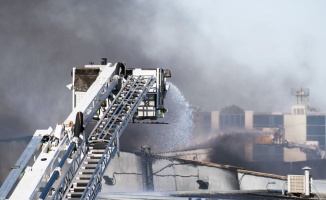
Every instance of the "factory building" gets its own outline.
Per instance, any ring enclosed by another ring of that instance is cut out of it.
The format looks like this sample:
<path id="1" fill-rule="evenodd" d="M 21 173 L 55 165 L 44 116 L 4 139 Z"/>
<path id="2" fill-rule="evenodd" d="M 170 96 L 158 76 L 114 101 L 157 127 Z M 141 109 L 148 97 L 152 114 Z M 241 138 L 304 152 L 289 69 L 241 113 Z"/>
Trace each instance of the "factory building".
<path id="1" fill-rule="evenodd" d="M 297 104 L 292 107 L 291 112 L 287 113 L 273 112 L 257 112 L 244 110 L 238 106 L 232 105 L 224 108 L 219 111 L 206 112 L 198 113 L 195 124 L 199 130 L 213 134 L 239 133 L 248 134 L 254 138 L 252 143 L 248 143 L 245 150 L 247 161 L 277 161 L 292 162 L 323 158 L 325 152 L 326 128 L 326 113 L 322 113 L 311 107 L 308 100 L 309 90 L 301 88 L 292 92 L 297 98 Z"/>

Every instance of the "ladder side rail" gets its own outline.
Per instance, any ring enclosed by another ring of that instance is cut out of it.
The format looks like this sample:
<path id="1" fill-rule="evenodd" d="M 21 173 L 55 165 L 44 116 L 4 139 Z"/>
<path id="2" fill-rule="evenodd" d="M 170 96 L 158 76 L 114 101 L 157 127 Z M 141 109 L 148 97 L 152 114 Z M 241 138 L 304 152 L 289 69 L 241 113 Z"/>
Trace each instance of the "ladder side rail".
<path id="1" fill-rule="evenodd" d="M 91 132 L 91 133 L 88 138 L 88 142 L 90 139 L 96 131 L 96 130 L 100 125 L 101 123 L 107 115 L 107 114 L 113 107 L 118 98 L 121 94 L 123 90 L 120 90 L 113 100 L 112 101 L 109 107 L 104 113 L 100 120 L 99 121 L 96 125 Z M 116 113 L 116 109 L 113 114 L 111 116 L 108 121 L 112 121 L 111 120 Z M 130 81 L 131 77 L 130 75 L 127 79 L 125 84 L 124 85 L 124 86 Z"/>
<path id="2" fill-rule="evenodd" d="M 81 198 L 79 199 L 93 199 L 88 197 L 93 196 L 95 200 L 97 193 L 91 192 L 95 189 L 98 190 L 98 186 L 95 184 L 96 182 L 101 183 L 102 177 L 103 177 L 103 173 L 101 173 L 101 171 L 105 172 L 106 167 L 117 152 L 117 147 L 115 146 L 110 146 L 113 144 L 114 140 L 113 136 L 110 140 L 109 144 L 106 148 L 95 170 L 94 171 L 90 180 L 85 188 L 85 189 Z M 117 133 L 116 131 L 114 135 L 118 134 Z"/>
<path id="3" fill-rule="evenodd" d="M 92 101 L 87 108 L 83 114 L 84 114 L 84 125 L 87 126 L 88 124 L 92 119 L 95 114 L 100 108 L 102 104 L 108 96 L 109 96 L 116 84 L 117 83 L 115 82 L 113 82 L 109 85 L 108 83 L 104 84 L 104 86 L 98 94 Z M 103 88 L 104 92 L 102 92 L 102 90 Z M 92 105 L 93 104 L 95 105 Z"/>
<path id="4" fill-rule="evenodd" d="M 100 134 L 106 129 L 109 124 L 111 124 L 109 128 L 110 130 L 117 120 L 116 120 L 115 116 L 117 116 L 120 109 L 121 101 L 119 105 L 116 105 L 117 100 L 119 99 L 122 94 L 122 92 L 126 92 L 123 89 L 119 91 L 119 92 L 115 97 L 111 104 L 109 109 L 106 110 L 101 119 L 94 128 L 91 135 L 88 137 L 90 138 L 92 137 L 94 133 L 99 133 L 100 131 Z M 104 128 L 99 129 L 99 127 L 104 120 L 105 117 L 109 116 L 108 113 L 113 110 L 114 109 L 113 113 L 109 115 L 111 116 L 105 121 L 112 123 L 107 123 L 102 127 Z M 123 88 L 125 88 L 127 84 L 128 85 L 131 80 L 132 76 L 129 76 L 125 83 Z"/>
<path id="5" fill-rule="evenodd" d="M 100 135 L 107 129 L 108 125 L 110 125 L 108 129 L 112 129 L 112 125 L 116 125 L 117 120 L 117 116 L 121 115 L 122 112 L 125 107 L 124 105 L 123 107 L 123 102 L 128 95 L 130 94 L 132 89 L 138 86 L 136 85 L 137 81 L 142 77 L 138 75 L 137 80 L 130 80 L 135 77 L 131 76 L 129 76 L 125 83 L 123 88 L 124 88 L 128 85 L 130 81 L 133 81 L 132 85 L 128 86 L 131 87 L 127 90 L 122 89 L 119 92 L 115 97 L 110 106 L 110 108 L 105 111 L 101 119 L 94 128 L 91 133 L 88 139 L 88 142 L 92 136 L 96 133 L 99 135 Z M 109 118 L 106 119 L 107 123 L 103 124 L 105 125 L 99 129 L 99 127 L 102 123 L 105 120 L 103 119 L 109 115 L 107 114 L 113 110 L 111 109 L 114 109 L 113 113 L 111 113 Z M 116 105 L 115 103 L 119 98 L 120 100 L 118 101 L 121 101 L 119 105 Z M 121 96 L 123 92 L 127 92 L 121 100 Z"/>
<path id="6" fill-rule="evenodd" d="M 69 180 L 69 185 L 66 186 L 68 186 L 64 192 L 61 194 L 63 194 L 63 198 L 68 193 L 77 175 L 78 171 L 82 165 L 82 164 L 86 157 L 88 151 L 85 145 L 84 144 L 84 148 L 81 148 L 81 150 L 77 156 L 76 157 L 75 163 L 70 170 L 71 174 L 71 176 L 70 177 L 66 177 L 65 181 L 68 182 Z"/>
<path id="7" fill-rule="evenodd" d="M 127 126 L 130 122 L 143 98 L 149 91 L 152 87 L 153 85 L 156 81 L 154 77 L 150 77 L 148 81 L 144 86 L 144 88 L 139 96 L 131 107 L 131 111 L 130 113 L 126 115 L 126 120 L 123 120 L 121 126 L 117 127 L 119 129 L 118 132 L 119 133 L 117 137 L 120 137 L 123 132 Z"/>
<path id="8" fill-rule="evenodd" d="M 122 117 L 125 117 L 122 113 L 126 107 L 132 105 L 127 105 L 128 101 L 131 103 L 130 101 L 136 101 L 137 97 L 139 99 L 141 96 L 141 94 L 137 94 L 137 96 L 132 96 L 136 93 L 135 89 L 140 89 L 141 86 L 143 90 L 144 86 L 146 89 L 148 86 L 149 81 L 148 80 L 147 84 L 140 86 L 141 81 L 145 81 L 143 76 L 137 76 L 133 81 L 132 85 L 130 85 L 129 89 L 123 91 L 125 92 L 124 96 L 121 100 L 121 103 L 116 107 L 115 111 L 110 118 L 111 120 L 113 116 L 114 118 L 114 120 L 113 121 L 109 120 L 108 122 L 112 122 L 111 123 L 106 123 L 104 127 L 100 132 L 99 135 L 99 139 L 105 139 L 103 138 L 107 135 L 103 133 L 104 131 L 107 127 L 110 124 L 109 130 L 110 129 L 111 129 L 119 117 L 120 117 L 123 122 Z M 118 113 L 115 112 L 118 111 Z"/>
<path id="9" fill-rule="evenodd" d="M 74 181 L 78 171 L 87 154 L 87 149 L 85 145 L 85 144 L 84 140 L 80 145 L 77 151 L 73 157 L 71 162 L 69 166 L 63 175 L 60 182 L 58 184 L 54 191 L 54 192 L 51 198 L 52 200 L 55 199 L 62 199 L 66 194 Z"/>
<path id="10" fill-rule="evenodd" d="M 120 104 L 116 107 L 114 112 L 110 118 L 110 119 L 114 118 L 113 121 L 109 120 L 110 121 L 107 121 L 112 123 L 106 123 L 103 128 L 98 134 L 100 139 L 102 139 L 107 135 L 102 133 L 104 132 L 104 131 L 107 127 L 110 124 L 109 128 L 110 130 L 119 117 L 124 117 L 120 115 L 122 115 L 123 111 L 127 106 L 126 102 L 132 99 L 129 98 L 134 97 L 131 95 L 135 93 L 135 88 L 139 88 L 139 84 L 143 77 L 142 76 L 138 76 L 135 80 L 130 80 L 133 81 L 133 82 L 129 89 L 128 90 L 124 90 L 122 91 L 126 93 L 124 95 L 121 99 L 121 100 Z M 147 87 L 147 85 L 143 86 L 146 87 Z M 120 98 L 119 96 L 116 98 Z M 140 95 L 136 96 L 139 97 L 139 96 Z M 130 106 L 129 104 L 128 106 Z M 126 84 L 127 86 L 127 83 Z"/>
<path id="11" fill-rule="evenodd" d="M 66 186 L 65 187 L 61 187 L 62 190 L 61 193 L 60 192 L 62 198 L 67 194 L 76 177 L 78 171 L 84 160 L 86 156 L 87 152 L 86 148 L 80 148 L 80 151 L 76 153 L 74 157 L 74 161 L 70 164 L 69 169 L 67 169 L 66 173 L 62 186 Z"/>
<path id="12" fill-rule="evenodd" d="M 87 197 L 88 195 L 88 199 L 95 200 L 97 196 L 97 194 L 101 191 L 102 185 L 101 181 L 105 171 L 106 167 L 114 156 L 115 155 L 113 155 L 109 156 L 111 157 L 105 156 L 105 159 L 104 159 L 101 167 L 105 167 L 104 168 L 104 170 L 99 170 L 99 172 L 96 177 L 96 180 L 94 182 L 98 184 L 95 184 L 88 192 L 89 195 L 86 194 Z M 117 152 L 117 148 L 115 148 L 114 154 Z M 99 168 L 101 169 L 103 168 Z"/>
<path id="13" fill-rule="evenodd" d="M 154 78 L 150 78 L 148 82 L 145 84 L 144 88 L 141 93 L 141 94 L 137 99 L 137 100 L 133 105 L 131 109 L 131 113 L 123 120 L 124 126 L 120 126 L 116 128 L 116 130 L 112 136 L 106 149 L 102 155 L 102 156 L 90 180 L 87 185 L 81 198 L 82 199 L 87 199 L 84 197 L 93 197 L 95 198 L 100 190 L 102 185 L 98 184 L 96 184 L 96 178 L 99 173 L 101 175 L 100 176 L 97 183 L 101 183 L 100 182 L 110 161 L 113 157 L 117 150 L 117 146 L 113 146 L 113 150 L 108 158 L 108 152 L 112 144 L 113 145 L 114 145 L 113 141 L 122 134 L 127 125 L 131 120 L 138 107 L 141 102 L 143 96 L 148 92 L 150 87 L 155 83 L 155 79 Z"/>

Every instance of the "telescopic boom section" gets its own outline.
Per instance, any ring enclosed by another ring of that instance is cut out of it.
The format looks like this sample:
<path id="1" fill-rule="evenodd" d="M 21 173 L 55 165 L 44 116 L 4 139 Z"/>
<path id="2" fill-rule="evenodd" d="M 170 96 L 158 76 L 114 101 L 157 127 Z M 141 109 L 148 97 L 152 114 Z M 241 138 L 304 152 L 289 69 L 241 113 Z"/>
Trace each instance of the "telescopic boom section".
<path id="1" fill-rule="evenodd" d="M 76 118 L 74 128 L 74 136 L 66 152 L 62 158 L 60 162 L 53 172 L 48 182 L 44 188 L 39 198 L 39 200 L 44 200 L 48 194 L 52 187 L 55 181 L 59 178 L 62 168 L 64 165 L 67 159 L 71 154 L 75 148 L 78 144 L 79 137 L 83 131 L 84 130 L 83 123 L 83 114 L 82 112 L 78 112 L 76 116 Z"/>
<path id="2" fill-rule="evenodd" d="M 98 193 L 101 189 L 101 185 L 100 183 L 104 173 L 111 160 L 119 150 L 119 138 L 137 111 L 137 109 L 145 95 L 153 86 L 155 82 L 155 77 L 129 76 L 123 85 L 121 89 L 116 95 L 111 104 L 102 115 L 89 135 L 87 143 L 87 153 L 83 156 L 85 157 L 67 193 L 62 195 L 66 198 L 95 199 Z"/>
<path id="3" fill-rule="evenodd" d="M 129 123 L 141 120 L 155 120 L 163 117 L 167 110 L 164 106 L 164 99 L 169 88 L 165 79 L 171 77 L 170 70 L 158 68 L 126 68 L 125 64 L 120 62 L 114 65 L 102 59 L 101 65 L 87 65 L 82 68 L 72 68 L 72 84 L 66 86 L 72 90 L 72 101 L 73 109 L 63 124 L 57 125 L 55 129 L 49 128 L 48 130 L 36 131 L 31 142 L 17 163 L 23 163 L 10 174 L 0 189 L 0 199 L 68 199 L 72 198 L 83 199 L 95 199 L 101 188 L 101 182 L 103 175 L 111 160 L 119 150 L 119 138 Z"/>
<path id="4" fill-rule="evenodd" d="M 68 199 L 72 198 L 83 199 L 95 199 L 101 188 L 101 179 L 111 160 L 119 150 L 119 138 L 129 123 L 141 120 L 155 120 L 163 117 L 167 110 L 164 106 L 164 99 L 169 88 L 165 79 L 171 77 L 170 70 L 158 68 L 126 68 L 124 63 L 111 64 L 102 59 L 101 65 L 87 65 L 83 68 L 74 68 L 72 72 L 73 83 L 67 87 L 72 90 L 72 100 L 73 110 L 62 125 L 57 125 L 56 129 L 35 133 L 41 133 L 42 142 L 33 145 L 42 147 L 29 149 L 40 149 L 36 152 L 27 153 L 35 156 L 34 161 L 30 167 L 23 165 L 21 176 L 11 175 L 15 180 L 6 180 L 0 190 L 5 198 L 14 199 Z M 90 123 L 92 127 L 87 128 Z M 31 156 L 29 160 L 33 161 Z"/>

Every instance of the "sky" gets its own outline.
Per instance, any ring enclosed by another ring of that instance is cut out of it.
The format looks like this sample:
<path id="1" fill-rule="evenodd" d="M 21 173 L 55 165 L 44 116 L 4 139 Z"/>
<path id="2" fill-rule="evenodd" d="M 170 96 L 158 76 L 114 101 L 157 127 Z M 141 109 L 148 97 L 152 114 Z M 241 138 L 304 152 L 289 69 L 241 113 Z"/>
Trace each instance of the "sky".
<path id="1" fill-rule="evenodd" d="M 204 111 L 218 110 L 234 104 L 246 110 L 289 112 L 296 99 L 291 94 L 291 88 L 309 88 L 311 104 L 322 111 L 326 111 L 326 95 L 324 91 L 325 79 L 326 25 L 325 1 L 283 0 L 223 0 L 127 0 L 123 1 L 105 0 L 90 1 L 70 0 L 45 1 L 3 0 L 0 9 L 0 87 L 0 140 L 20 136 L 31 136 L 36 129 L 45 129 L 63 121 L 71 111 L 71 93 L 65 86 L 71 82 L 70 72 L 73 67 L 81 67 L 90 62 L 99 63 L 102 57 L 107 57 L 109 62 L 124 61 L 128 67 L 159 67 L 171 69 L 172 73 L 171 81 L 179 90 L 190 105 Z"/>

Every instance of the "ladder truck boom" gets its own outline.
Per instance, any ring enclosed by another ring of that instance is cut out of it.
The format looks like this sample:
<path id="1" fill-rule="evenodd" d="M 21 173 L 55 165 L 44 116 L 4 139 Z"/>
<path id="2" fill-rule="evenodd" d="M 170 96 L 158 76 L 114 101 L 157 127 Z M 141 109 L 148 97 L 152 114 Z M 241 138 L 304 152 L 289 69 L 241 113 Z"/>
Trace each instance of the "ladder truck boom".
<path id="1" fill-rule="evenodd" d="M 166 110 L 164 106 L 164 99 L 169 87 L 166 83 L 166 78 L 172 77 L 170 70 L 159 68 L 126 68 L 125 64 L 120 62 L 115 64 L 107 63 L 104 57 L 100 65 L 87 65 L 81 68 L 72 68 L 72 84 L 67 86 L 72 92 L 72 111 L 62 124 L 58 124 L 55 129 L 38 130 L 34 133 L 33 137 L 0 189 L 0 199 L 95 199 L 101 188 L 100 181 L 111 160 L 119 151 L 119 138 L 128 124 L 133 121 L 146 120 L 156 120 L 163 117 Z"/>

